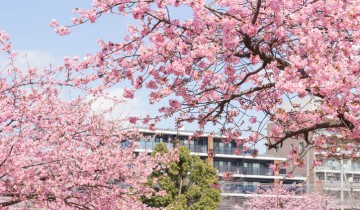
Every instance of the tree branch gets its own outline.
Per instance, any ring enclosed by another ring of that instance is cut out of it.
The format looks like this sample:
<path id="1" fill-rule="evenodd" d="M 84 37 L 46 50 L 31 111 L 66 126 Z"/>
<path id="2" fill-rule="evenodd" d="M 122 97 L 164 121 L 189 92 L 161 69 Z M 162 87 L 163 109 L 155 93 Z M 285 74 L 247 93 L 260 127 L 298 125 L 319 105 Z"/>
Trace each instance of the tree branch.
<path id="1" fill-rule="evenodd" d="M 253 25 L 255 24 L 260 11 L 261 5 L 261 0 L 258 0 L 256 10 L 251 22 Z"/>
<path id="2" fill-rule="evenodd" d="M 317 124 L 311 127 L 303 128 L 296 131 L 291 131 L 285 132 L 285 136 L 282 137 L 277 140 L 276 143 L 272 144 L 270 143 L 265 145 L 270 149 L 276 148 L 278 145 L 282 144 L 285 140 L 301 134 L 305 134 L 318 129 L 331 128 L 343 128 L 347 126 L 343 123 L 344 122 L 338 121 L 334 122 L 326 122 Z"/>

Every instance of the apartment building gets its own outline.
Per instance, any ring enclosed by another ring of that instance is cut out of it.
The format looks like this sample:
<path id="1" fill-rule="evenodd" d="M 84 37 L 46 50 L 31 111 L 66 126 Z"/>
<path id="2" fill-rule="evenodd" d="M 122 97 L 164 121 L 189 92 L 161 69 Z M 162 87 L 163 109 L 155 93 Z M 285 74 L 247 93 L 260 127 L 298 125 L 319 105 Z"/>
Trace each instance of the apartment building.
<path id="1" fill-rule="evenodd" d="M 358 200 L 360 197 L 360 157 L 358 153 L 355 157 L 350 158 L 351 151 L 346 152 L 342 151 L 330 156 L 325 155 L 313 149 L 309 149 L 307 153 L 303 158 L 305 162 L 305 167 L 297 167 L 294 169 L 295 166 L 291 164 L 287 169 L 287 171 L 293 170 L 292 175 L 306 177 L 304 184 L 306 191 L 311 192 L 323 193 L 334 196 L 336 198 L 340 199 L 342 192 L 344 197 L 344 205 L 355 207 L 360 207 L 360 203 Z M 306 145 L 305 141 L 301 139 L 289 139 L 284 142 L 282 146 L 271 150 L 267 150 L 267 155 L 280 158 L 287 158 L 290 150 L 294 148 L 303 149 Z M 321 165 L 313 167 L 313 162 L 315 159 L 321 161 Z M 343 175 L 343 181 L 341 184 L 341 175 Z"/>
<path id="2" fill-rule="evenodd" d="M 165 129 L 160 129 L 155 131 L 151 131 L 147 129 L 139 128 L 137 130 L 140 134 L 137 140 L 139 146 L 134 152 L 151 152 L 158 143 L 162 142 L 168 144 L 169 149 L 173 147 L 175 138 L 179 144 L 187 147 L 191 150 L 191 154 L 199 156 L 203 160 L 208 159 L 211 164 L 217 169 L 222 186 L 222 196 L 243 196 L 244 194 L 253 193 L 257 186 L 273 184 L 275 180 L 283 179 L 286 173 L 286 170 L 282 170 L 280 174 L 276 176 L 268 167 L 276 162 L 287 160 L 283 157 L 277 157 L 270 155 L 257 155 L 255 158 L 252 150 L 244 151 L 243 149 L 243 145 L 238 145 L 234 142 L 228 143 L 223 143 L 221 140 L 221 136 L 212 135 L 211 133 L 204 133 L 198 138 L 193 137 L 193 131 L 180 131 Z M 306 178 L 301 176 L 297 176 L 292 178 L 288 178 L 284 180 L 283 184 L 293 184 L 302 183 Z M 224 180 L 225 175 L 231 174 L 231 178 Z M 213 157 L 209 157 L 209 154 L 213 154 Z M 123 142 L 125 145 L 127 142 Z"/>

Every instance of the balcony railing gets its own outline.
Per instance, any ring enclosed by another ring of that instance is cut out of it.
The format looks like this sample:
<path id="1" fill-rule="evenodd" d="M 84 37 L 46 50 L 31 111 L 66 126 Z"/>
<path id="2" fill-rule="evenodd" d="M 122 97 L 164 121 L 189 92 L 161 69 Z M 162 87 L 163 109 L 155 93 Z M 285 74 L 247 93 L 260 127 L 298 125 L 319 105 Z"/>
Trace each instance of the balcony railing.
<path id="1" fill-rule="evenodd" d="M 182 146 L 184 146 L 188 147 L 191 151 L 192 152 L 196 152 L 207 153 L 207 146 L 205 145 L 186 144 L 185 144 L 182 144 Z M 153 150 L 157 144 L 161 143 L 159 142 L 141 141 L 138 142 L 139 146 L 139 149 L 146 149 Z M 169 149 L 173 147 L 173 143 L 165 143 Z"/>
<path id="2" fill-rule="evenodd" d="M 191 151 L 192 152 L 202 153 L 206 153 L 208 152 L 207 145 L 203 145 L 189 144 L 180 144 L 183 146 L 188 147 Z"/>
<path id="3" fill-rule="evenodd" d="M 254 175 L 263 175 L 272 176 L 274 175 L 272 171 L 268 168 L 264 167 L 257 168 L 253 167 L 233 166 L 214 166 L 218 171 L 218 173 L 221 173 L 230 172 L 234 174 Z"/>
<path id="4" fill-rule="evenodd" d="M 222 193 L 229 193 L 246 194 L 251 194 L 255 192 L 256 190 L 256 186 L 250 185 L 245 186 L 241 185 L 234 185 L 232 186 L 226 186 L 222 187 Z"/>
<path id="5" fill-rule="evenodd" d="M 322 166 L 317 166 L 316 169 L 319 170 L 335 171 L 339 171 L 340 173 L 341 169 L 341 165 L 328 166 L 326 165 L 320 165 Z M 344 165 L 344 171 L 347 172 L 351 171 L 354 172 L 360 172 L 360 166 L 351 164 L 346 164 L 348 165 Z"/>
<path id="6" fill-rule="evenodd" d="M 247 186 L 241 185 L 226 185 L 222 187 L 222 193 L 230 193 L 245 194 L 249 194 L 256 193 L 258 189 L 259 190 L 263 190 L 270 189 L 270 191 L 273 187 L 270 185 L 260 185 L 256 186 L 252 185 L 245 185 Z M 305 193 L 305 189 L 303 187 L 290 185 L 285 184 L 282 186 L 287 186 L 287 188 L 290 192 L 291 191 L 295 192 L 295 194 L 301 194 Z"/>
<path id="7" fill-rule="evenodd" d="M 339 181 L 327 181 L 329 182 L 324 182 L 323 184 L 323 188 L 328 189 L 341 189 L 341 182 Z M 344 182 L 343 185 L 344 189 L 360 189 L 360 183 L 356 182 Z"/>
<path id="8" fill-rule="evenodd" d="M 191 151 L 192 152 L 202 153 L 206 153 L 208 152 L 208 148 L 207 145 L 189 144 L 182 141 L 180 141 L 180 145 L 188 147 Z M 216 154 L 228 154 L 233 155 L 236 148 L 232 147 L 218 147 L 220 146 L 214 148 L 215 155 Z M 139 147 L 141 149 L 148 149 L 153 150 L 157 144 L 161 143 L 160 142 L 146 141 L 138 141 Z M 249 150 L 245 152 L 241 151 L 239 155 L 247 155 L 252 153 L 253 151 L 254 150 Z M 166 143 L 169 149 L 173 147 L 173 143 Z M 125 143 L 122 143 L 122 145 L 125 145 Z"/>
<path id="9" fill-rule="evenodd" d="M 157 144 L 161 143 L 160 142 L 156 142 L 144 141 L 140 141 L 138 142 L 139 146 L 138 148 L 141 149 L 146 149 L 153 150 Z M 173 144 L 171 143 L 167 143 L 167 146 L 169 149 L 173 147 Z"/>
<path id="10" fill-rule="evenodd" d="M 234 150 L 237 148 L 229 147 L 215 147 L 214 150 L 215 154 L 232 154 L 230 155 L 234 154 Z"/>
<path id="11" fill-rule="evenodd" d="M 202 153 L 207 153 L 208 149 L 207 145 L 202 145 L 194 144 L 184 143 L 184 141 L 180 141 L 180 145 L 188 147 L 191 151 L 191 152 Z M 234 155 L 234 150 L 237 148 L 231 147 L 222 147 L 218 146 L 213 148 L 215 149 L 214 150 L 215 154 L 225 154 Z M 153 150 L 156 145 L 160 143 L 161 142 L 145 141 L 138 141 L 139 147 L 139 149 L 148 149 Z M 242 151 L 237 155 L 239 156 L 250 155 L 252 154 L 254 150 L 249 150 L 247 151 Z M 259 154 L 256 156 L 261 157 L 275 157 L 277 156 L 265 154 Z M 169 149 L 173 147 L 173 143 L 166 143 Z M 122 143 L 121 143 L 120 147 L 126 147 L 126 142 Z"/>

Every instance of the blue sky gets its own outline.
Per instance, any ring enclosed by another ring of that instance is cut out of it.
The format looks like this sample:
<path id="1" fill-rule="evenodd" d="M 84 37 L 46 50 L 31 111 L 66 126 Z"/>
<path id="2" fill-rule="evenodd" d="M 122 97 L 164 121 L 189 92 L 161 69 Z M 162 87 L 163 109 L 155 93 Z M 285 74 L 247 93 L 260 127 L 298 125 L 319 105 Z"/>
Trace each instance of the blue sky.
<path id="1" fill-rule="evenodd" d="M 90 8 L 91 0 L 33 0 L 29 1 L 19 0 L 10 0 L 2 2 L 0 9 L 0 29 L 5 30 L 11 37 L 11 41 L 13 44 L 13 49 L 29 52 L 33 57 L 29 59 L 30 65 L 37 66 L 45 65 L 49 63 L 60 64 L 65 56 L 73 56 L 77 55 L 82 57 L 88 52 L 92 53 L 98 50 L 97 40 L 100 39 L 116 41 L 121 41 L 127 32 L 127 26 L 132 21 L 131 17 L 118 16 L 114 15 L 104 15 L 94 24 L 85 24 L 72 28 L 72 33 L 67 36 L 60 36 L 55 33 L 53 29 L 48 26 L 52 18 L 57 19 L 59 23 L 65 25 L 70 24 L 73 16 L 72 11 L 75 8 Z M 142 114 L 147 113 L 155 116 L 157 108 L 148 106 L 145 101 L 146 93 L 142 92 L 138 92 L 135 100 L 124 106 L 122 109 L 127 112 L 131 111 L 138 112 Z M 189 18 L 191 15 L 190 11 L 185 8 L 171 9 L 172 18 L 176 17 L 182 19 Z M 160 128 L 174 128 L 175 123 L 171 120 L 168 120 L 159 124 Z M 184 129 L 193 130 L 198 126 L 192 125 L 186 125 Z M 211 125 L 207 131 L 214 131 Z M 122 94 L 120 90 L 118 94 Z M 161 107 L 160 103 L 157 107 Z"/>
<path id="2" fill-rule="evenodd" d="M 6 31 L 11 37 L 15 49 L 26 50 L 37 50 L 51 53 L 57 57 L 72 56 L 77 55 L 81 56 L 88 52 L 95 52 L 98 48 L 96 42 L 99 39 L 121 41 L 126 33 L 128 24 L 131 23 L 132 18 L 128 17 L 112 15 L 104 15 L 94 24 L 85 24 L 72 28 L 72 33 L 68 36 L 60 36 L 56 34 L 53 29 L 49 27 L 50 20 L 54 18 L 58 20 L 60 24 L 66 25 L 71 23 L 70 21 L 73 16 L 71 11 L 75 8 L 90 8 L 91 0 L 31 0 L 31 1 L 17 0 L 3 1 L 0 8 L 0 28 Z M 172 17 L 183 18 L 189 17 L 191 13 L 184 8 L 177 9 L 171 11 Z"/>
<path id="3" fill-rule="evenodd" d="M 51 63 L 59 66 L 65 56 L 78 56 L 82 57 L 88 52 L 93 53 L 98 50 L 97 40 L 101 39 L 121 42 L 127 33 L 127 27 L 129 23 L 134 23 L 132 18 L 128 17 L 113 15 L 104 15 L 94 24 L 88 23 L 72 28 L 72 33 L 67 36 L 59 36 L 49 25 L 51 19 L 56 18 L 61 25 L 69 25 L 73 16 L 72 11 L 75 8 L 91 8 L 91 0 L 47 0 L 34 0 L 28 1 L 13 0 L 3 2 L 0 11 L 0 29 L 4 30 L 10 35 L 13 49 L 23 51 L 29 54 L 28 59 L 30 66 L 37 67 L 44 67 Z M 157 107 L 163 106 L 159 104 L 155 107 L 149 107 L 145 100 L 146 92 L 137 92 L 135 100 L 120 108 L 127 112 L 137 112 L 141 114 L 148 113 L 152 116 L 156 114 Z M 184 8 L 172 10 L 172 16 L 183 19 L 188 17 L 192 14 Z M 158 127 L 174 128 L 175 123 L 168 121 L 160 123 Z M 122 94 L 122 89 L 115 89 L 113 94 Z"/>
<path id="4" fill-rule="evenodd" d="M 53 54 L 55 57 L 62 58 L 67 55 L 83 55 L 87 52 L 93 52 L 98 49 L 96 42 L 99 38 L 107 40 L 122 40 L 126 31 L 128 23 L 130 19 L 123 17 L 110 15 L 106 15 L 95 24 L 85 24 L 73 29 L 71 35 L 62 37 L 56 34 L 53 29 L 49 27 L 50 20 L 54 18 L 64 25 L 69 24 L 72 16 L 72 10 L 78 7 L 89 8 L 90 4 L 90 0 L 53 0 L 49 1 L 43 0 L 34 0 L 28 1 L 12 0 L 3 2 L 0 9 L 0 28 L 10 34 L 14 49 L 25 50 L 36 50 Z"/>

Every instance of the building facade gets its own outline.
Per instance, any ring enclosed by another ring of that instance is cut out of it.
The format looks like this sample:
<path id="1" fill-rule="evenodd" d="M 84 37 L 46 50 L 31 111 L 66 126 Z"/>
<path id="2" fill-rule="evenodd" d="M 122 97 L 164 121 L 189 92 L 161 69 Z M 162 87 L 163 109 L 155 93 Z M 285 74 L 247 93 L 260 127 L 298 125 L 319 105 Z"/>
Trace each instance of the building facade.
<path id="1" fill-rule="evenodd" d="M 136 130 L 141 134 L 136 139 L 138 146 L 135 152 L 151 152 L 157 144 L 162 143 L 160 142 L 167 144 L 172 149 L 175 141 L 181 145 L 189 148 L 192 155 L 196 155 L 205 161 L 207 159 L 217 169 L 222 188 L 222 196 L 242 196 L 250 193 L 254 193 L 257 187 L 261 185 L 268 185 L 273 184 L 275 180 L 279 180 L 284 178 L 286 174 L 285 170 L 276 176 L 273 171 L 270 170 L 269 165 L 277 162 L 287 160 L 283 157 L 277 157 L 270 155 L 257 155 L 255 158 L 252 150 L 244 151 L 243 149 L 243 145 L 236 145 L 236 142 L 226 143 L 222 142 L 220 136 L 214 136 L 209 133 L 205 133 L 196 139 L 192 136 L 194 132 L 188 131 L 179 131 L 166 129 L 153 131 L 140 128 Z M 296 184 L 301 183 L 307 178 L 299 176 L 292 178 L 288 178 L 283 181 L 284 184 Z M 228 176 L 230 174 L 231 175 L 230 179 L 224 179 L 224 176 Z"/>
<path id="2" fill-rule="evenodd" d="M 305 163 L 305 167 L 296 167 L 290 163 L 290 164 L 286 171 L 292 171 L 293 176 L 298 176 L 307 177 L 304 183 L 305 191 L 321 193 L 333 196 L 339 199 L 341 198 L 341 193 L 343 193 L 344 201 L 344 205 L 354 207 L 360 207 L 360 202 L 358 201 L 360 197 L 360 159 L 358 154 L 355 158 L 350 158 L 351 151 L 343 152 L 329 156 L 323 154 L 311 148 L 310 148 L 303 158 Z M 306 145 L 305 141 L 301 139 L 287 139 L 282 146 L 271 150 L 267 150 L 266 154 L 280 158 L 288 158 L 290 150 L 297 148 L 300 152 Z M 313 166 L 313 161 L 315 160 L 321 161 L 321 165 L 317 166 Z M 343 179 L 341 184 L 341 174 Z"/>

